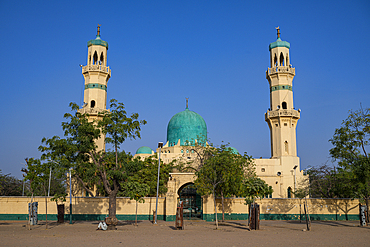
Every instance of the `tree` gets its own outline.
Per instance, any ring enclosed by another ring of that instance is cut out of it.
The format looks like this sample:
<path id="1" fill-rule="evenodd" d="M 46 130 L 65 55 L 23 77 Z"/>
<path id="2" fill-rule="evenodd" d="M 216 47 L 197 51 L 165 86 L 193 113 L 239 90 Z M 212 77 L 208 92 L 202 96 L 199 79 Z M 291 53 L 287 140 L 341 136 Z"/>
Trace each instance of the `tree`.
<path id="1" fill-rule="evenodd" d="M 120 145 L 129 138 L 132 139 L 140 138 L 140 134 L 141 126 L 146 124 L 146 120 L 138 120 L 139 116 L 136 112 L 128 116 L 122 103 L 118 103 L 113 98 L 110 105 L 110 111 L 99 113 L 101 116 L 92 121 L 88 114 L 79 112 L 79 108 L 75 103 L 71 103 L 72 113 L 67 113 L 63 116 L 68 120 L 62 123 L 65 139 L 55 136 L 49 139 L 44 138 L 42 142 L 45 144 L 38 149 L 43 152 L 42 159 L 54 160 L 58 165 L 59 169 L 66 171 L 70 168 L 73 168 L 71 174 L 90 195 L 94 197 L 94 187 L 98 186 L 102 187 L 109 198 L 109 216 L 107 220 L 110 229 L 114 229 L 117 222 L 116 213 L 116 199 L 118 191 L 121 189 L 121 181 L 126 180 L 125 166 L 132 161 L 132 156 L 123 152 L 118 152 Z M 97 150 L 96 141 L 104 136 L 105 134 L 105 141 L 113 145 L 114 151 Z"/>
<path id="2" fill-rule="evenodd" d="M 11 176 L 9 175 L 11 174 L 2 174 L 1 169 L 0 171 L 0 196 L 21 196 L 22 194 L 22 188 L 23 184 L 22 180 L 15 178 L 17 177 Z"/>
<path id="3" fill-rule="evenodd" d="M 356 187 L 354 192 L 356 196 L 365 201 L 368 209 L 369 209 L 370 190 L 370 158 L 367 149 L 369 148 L 370 134 L 370 108 L 364 109 L 362 107 L 356 111 L 350 111 L 347 119 L 343 121 L 341 127 L 335 130 L 333 137 L 329 140 L 334 147 L 330 150 L 330 154 L 333 159 L 337 161 L 339 166 L 345 171 L 350 173 L 353 175 L 351 181 Z M 369 214 L 367 220 L 369 223 Z"/>
<path id="4" fill-rule="evenodd" d="M 256 176 L 252 176 L 247 178 L 245 178 L 243 186 L 244 186 L 243 195 L 245 198 L 246 203 L 249 205 L 255 202 L 257 198 L 263 199 L 262 198 L 269 195 L 273 193 L 273 191 L 272 187 L 268 185 L 265 181 L 261 179 Z"/>
<path id="5" fill-rule="evenodd" d="M 223 183 L 219 184 L 217 188 L 217 194 L 221 196 L 222 212 L 222 221 L 226 220 L 225 219 L 225 202 L 224 198 L 226 197 L 239 196 L 243 196 L 243 182 L 250 177 L 255 175 L 254 171 L 254 167 L 252 158 L 245 153 L 244 156 L 237 154 L 233 153 L 232 149 L 226 146 L 225 147 L 221 146 L 222 150 L 227 157 L 226 163 L 228 167 L 228 171 L 225 175 L 225 179 Z"/>
<path id="6" fill-rule="evenodd" d="M 30 159 L 26 159 L 26 168 L 21 170 L 26 173 L 25 179 L 30 180 L 31 182 L 31 190 L 32 192 L 36 190 L 41 188 L 43 192 L 45 197 L 46 223 L 45 225 L 47 230 L 48 225 L 47 216 L 48 216 L 47 211 L 47 198 L 48 186 L 50 177 L 50 173 L 49 172 L 51 168 L 50 164 L 46 163 L 42 163 L 39 159 L 35 159 L 31 158 Z"/>
<path id="7" fill-rule="evenodd" d="M 354 196 L 355 187 L 352 183 L 353 176 L 351 172 L 345 170 L 340 167 L 330 166 L 326 164 L 317 167 L 313 167 L 308 170 L 309 176 L 306 178 L 310 181 L 302 181 L 303 184 L 309 184 L 309 191 L 312 198 L 350 198 Z M 305 188 L 301 186 L 301 192 L 305 192 Z"/>
<path id="8" fill-rule="evenodd" d="M 249 225 L 251 221 L 251 214 L 252 204 L 255 204 L 255 199 L 260 198 L 262 199 L 263 197 L 268 196 L 268 195 L 273 193 L 273 191 L 272 187 L 268 185 L 265 181 L 259 178 L 254 174 L 254 176 L 247 177 L 244 181 L 243 186 L 243 197 L 245 197 L 246 205 L 250 206 L 249 207 Z"/>
<path id="9" fill-rule="evenodd" d="M 217 148 L 209 146 L 204 148 L 203 153 L 203 157 L 206 157 L 199 166 L 195 174 L 197 178 L 194 183 L 198 193 L 202 195 L 213 195 L 216 225 L 216 229 L 218 229 L 218 222 L 216 202 L 216 198 L 217 196 L 231 195 L 231 194 L 236 195 L 240 194 L 242 181 L 244 180 L 244 176 L 254 172 L 250 157 L 245 154 L 244 156 L 233 154 L 229 148 L 225 145 L 221 145 L 221 147 Z"/>
<path id="10" fill-rule="evenodd" d="M 146 184 L 128 180 L 125 184 L 125 186 L 124 190 L 131 200 L 134 199 L 136 202 L 135 221 L 136 228 L 138 226 L 137 223 L 137 214 L 138 202 L 144 203 L 146 201 L 142 198 L 145 197 L 149 193 L 150 187 Z"/>
<path id="11" fill-rule="evenodd" d="M 127 181 L 137 182 L 141 184 L 145 184 L 150 188 L 146 196 L 156 196 L 157 183 L 158 163 L 158 159 L 154 156 L 150 156 L 143 161 L 138 158 L 134 160 L 126 165 L 125 170 L 127 174 Z M 161 160 L 161 165 L 159 181 L 159 194 L 162 195 L 167 192 L 167 185 L 169 174 L 171 171 L 172 173 L 175 166 L 174 163 L 177 161 L 173 161 L 165 165 Z M 130 196 L 126 193 L 126 189 L 119 193 L 122 196 Z"/>

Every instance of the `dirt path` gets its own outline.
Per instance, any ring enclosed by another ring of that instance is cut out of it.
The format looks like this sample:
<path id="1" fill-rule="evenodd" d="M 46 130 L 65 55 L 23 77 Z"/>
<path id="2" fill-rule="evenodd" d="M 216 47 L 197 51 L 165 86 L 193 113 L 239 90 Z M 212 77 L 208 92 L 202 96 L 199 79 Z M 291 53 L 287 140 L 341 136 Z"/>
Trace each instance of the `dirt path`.
<path id="1" fill-rule="evenodd" d="M 98 222 L 76 222 L 71 225 L 67 223 L 58 225 L 54 222 L 49 225 L 49 229 L 45 230 L 45 225 L 33 226 L 33 230 L 28 230 L 26 223 L 17 221 L 9 222 L 0 221 L 0 246 L 126 246 L 204 246 L 291 246 L 295 245 L 304 246 L 370 246 L 370 227 L 359 227 L 359 222 L 343 221 L 324 221 L 312 222 L 312 231 L 303 231 L 306 227 L 304 223 L 292 221 L 261 221 L 260 231 L 248 231 L 245 221 L 228 221 L 220 225 L 220 229 L 216 231 L 214 223 L 201 221 L 193 222 L 185 221 L 185 230 L 176 230 L 173 222 L 160 221 L 155 225 L 148 221 L 139 222 L 139 226 L 135 228 L 131 222 L 120 222 L 115 231 L 96 231 Z"/>

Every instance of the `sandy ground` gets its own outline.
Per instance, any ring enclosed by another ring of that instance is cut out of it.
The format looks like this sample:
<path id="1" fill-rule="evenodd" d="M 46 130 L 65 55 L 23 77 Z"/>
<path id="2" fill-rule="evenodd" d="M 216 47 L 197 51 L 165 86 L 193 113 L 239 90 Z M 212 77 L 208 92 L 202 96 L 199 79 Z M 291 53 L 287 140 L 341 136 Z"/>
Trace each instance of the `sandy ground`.
<path id="1" fill-rule="evenodd" d="M 160 221 L 155 225 L 148 221 L 141 221 L 136 228 L 132 222 L 120 222 L 115 231 L 96 231 L 98 222 L 75 222 L 71 224 L 66 223 L 62 224 L 50 223 L 47 230 L 43 222 L 36 226 L 32 226 L 32 230 L 28 230 L 27 222 L 13 221 L 0 221 L 0 246 L 128 246 L 228 246 L 352 246 L 370 246 L 370 226 L 364 227 L 359 227 L 359 221 L 320 221 L 312 222 L 311 231 L 306 231 L 306 224 L 295 221 L 261 221 L 259 231 L 249 231 L 246 225 L 247 221 L 228 221 L 220 224 L 219 230 L 215 230 L 214 222 L 194 221 L 185 221 L 185 230 L 176 230 L 173 222 Z"/>

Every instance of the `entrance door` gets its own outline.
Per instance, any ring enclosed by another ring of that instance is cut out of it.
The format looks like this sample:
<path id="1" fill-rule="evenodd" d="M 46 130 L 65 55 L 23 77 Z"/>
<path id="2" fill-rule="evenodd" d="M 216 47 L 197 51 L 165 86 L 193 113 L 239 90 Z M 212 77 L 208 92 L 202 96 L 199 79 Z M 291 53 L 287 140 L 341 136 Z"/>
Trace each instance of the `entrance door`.
<path id="1" fill-rule="evenodd" d="M 193 186 L 195 185 L 191 183 L 185 185 L 180 188 L 178 192 L 179 196 L 179 201 L 183 201 L 183 216 L 185 220 L 191 220 L 202 219 L 202 199 L 200 195 L 196 193 L 196 188 Z"/>

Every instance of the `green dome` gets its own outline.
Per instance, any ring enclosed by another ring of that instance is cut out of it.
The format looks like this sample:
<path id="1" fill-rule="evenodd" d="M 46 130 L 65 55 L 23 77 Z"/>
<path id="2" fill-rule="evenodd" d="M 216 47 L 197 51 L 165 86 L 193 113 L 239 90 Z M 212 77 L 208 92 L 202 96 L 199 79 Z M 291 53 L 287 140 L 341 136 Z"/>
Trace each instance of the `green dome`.
<path id="1" fill-rule="evenodd" d="M 167 128 L 167 141 L 169 142 L 169 146 L 177 145 L 179 138 L 181 146 L 190 145 L 194 145 L 194 141 L 197 140 L 199 141 L 199 138 L 206 140 L 207 138 L 207 128 L 206 123 L 202 117 L 198 114 L 186 108 L 185 110 L 174 115 L 169 122 Z M 186 143 L 187 140 L 191 143 Z"/>
<path id="2" fill-rule="evenodd" d="M 276 42 L 270 43 L 269 47 L 269 51 L 274 48 L 279 47 L 285 47 L 289 49 L 290 49 L 290 43 L 286 41 L 282 41 L 279 37 Z"/>
<path id="3" fill-rule="evenodd" d="M 144 146 L 140 147 L 136 152 L 136 154 L 152 154 L 153 152 L 153 151 L 150 147 Z"/>
<path id="4" fill-rule="evenodd" d="M 237 149 L 233 147 L 229 147 L 228 149 L 229 149 L 231 153 L 235 154 L 239 154 L 238 150 Z"/>
<path id="5" fill-rule="evenodd" d="M 108 43 L 105 41 L 101 40 L 100 35 L 98 35 L 97 34 L 96 39 L 88 41 L 87 46 L 90 47 L 92 45 L 99 45 L 107 48 L 108 51 Z"/>

